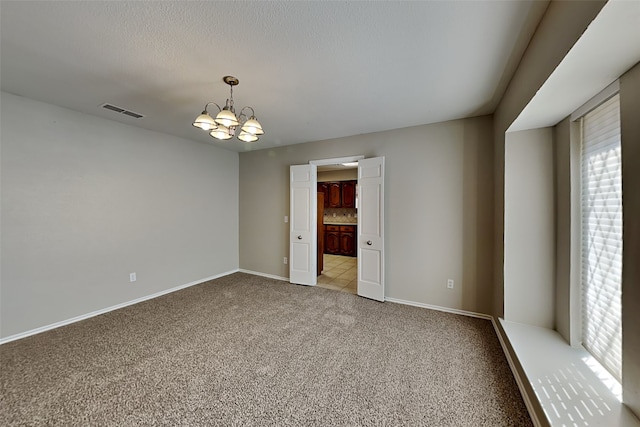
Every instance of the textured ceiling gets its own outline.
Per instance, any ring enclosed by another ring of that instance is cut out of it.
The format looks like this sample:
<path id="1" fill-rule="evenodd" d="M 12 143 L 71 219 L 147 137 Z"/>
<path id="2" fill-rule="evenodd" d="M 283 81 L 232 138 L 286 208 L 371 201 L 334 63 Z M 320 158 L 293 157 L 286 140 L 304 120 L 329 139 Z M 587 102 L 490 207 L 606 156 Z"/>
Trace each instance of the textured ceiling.
<path id="1" fill-rule="evenodd" d="M 547 1 L 309 2 L 240 2 L 44 1 L 0 2 L 1 59 L 0 80 L 2 90 L 90 114 L 239 151 L 300 143 L 411 126 L 492 113 L 545 9 Z M 258 143 L 217 142 L 190 124 L 209 100 L 222 104 L 228 96 L 228 87 L 220 79 L 229 73 L 241 79 L 234 91 L 236 106 L 252 105 L 266 132 Z M 102 103 L 109 103 L 146 115 L 140 120 L 100 109 Z"/>

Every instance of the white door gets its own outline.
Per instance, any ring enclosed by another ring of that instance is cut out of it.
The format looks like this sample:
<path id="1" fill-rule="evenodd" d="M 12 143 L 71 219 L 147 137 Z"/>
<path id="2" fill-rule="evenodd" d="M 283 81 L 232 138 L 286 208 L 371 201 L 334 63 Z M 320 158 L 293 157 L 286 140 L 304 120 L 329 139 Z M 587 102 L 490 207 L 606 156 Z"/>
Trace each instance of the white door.
<path id="1" fill-rule="evenodd" d="M 358 268 L 358 295 L 380 301 L 384 301 L 384 284 L 385 280 L 384 271 L 384 157 L 379 157 L 359 160 L 358 167 L 358 252 L 357 256 Z"/>
<path id="2" fill-rule="evenodd" d="M 291 283 L 307 285 L 316 285 L 317 277 L 317 223 L 317 188 L 316 165 L 311 164 L 307 165 L 296 165 L 290 166 L 290 240 L 289 271 Z"/>

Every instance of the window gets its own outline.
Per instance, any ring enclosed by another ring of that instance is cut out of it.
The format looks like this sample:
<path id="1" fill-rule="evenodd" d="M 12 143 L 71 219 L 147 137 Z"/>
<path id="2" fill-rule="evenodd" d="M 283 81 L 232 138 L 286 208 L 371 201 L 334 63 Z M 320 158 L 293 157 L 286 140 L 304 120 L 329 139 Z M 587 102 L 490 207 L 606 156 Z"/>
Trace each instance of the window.
<path id="1" fill-rule="evenodd" d="M 622 236 L 622 187 L 619 95 L 616 95 L 582 117 L 582 182 L 581 187 L 582 211 L 582 342 L 584 347 L 616 378 L 621 382 L 621 343 L 622 339 L 621 308 Z"/>

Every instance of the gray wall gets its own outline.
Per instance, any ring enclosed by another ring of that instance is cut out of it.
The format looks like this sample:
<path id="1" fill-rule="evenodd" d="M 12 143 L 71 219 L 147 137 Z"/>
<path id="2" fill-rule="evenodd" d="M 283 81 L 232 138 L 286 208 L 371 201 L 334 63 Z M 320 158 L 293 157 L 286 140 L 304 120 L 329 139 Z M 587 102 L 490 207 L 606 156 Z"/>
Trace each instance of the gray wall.
<path id="1" fill-rule="evenodd" d="M 593 0 L 595 1 L 551 1 L 548 8 L 533 37 L 494 115 L 494 159 L 495 169 L 494 196 L 495 200 L 494 237 L 495 246 L 494 263 L 495 279 L 494 302 L 494 315 L 504 317 L 504 193 L 505 133 L 510 126 L 582 34 L 607 1 Z"/>
<path id="2" fill-rule="evenodd" d="M 1 337 L 10 336 L 149 295 L 238 268 L 238 155 L 215 147 L 110 121 L 2 92 L 1 97 L 2 258 L 1 285 Z M 129 272 L 137 272 L 137 282 L 129 283 Z"/>
<path id="3" fill-rule="evenodd" d="M 621 121 L 623 192 L 623 261 L 622 284 L 623 363 L 623 400 L 640 418 L 640 262 L 640 120 L 640 64 L 638 64 L 620 78 Z"/>
<path id="4" fill-rule="evenodd" d="M 421 303 L 485 313 L 490 312 L 492 297 L 492 169 L 492 118 L 481 117 L 297 145 L 240 154 L 240 268 L 288 278 L 288 266 L 283 264 L 283 257 L 288 255 L 288 225 L 282 220 L 289 212 L 289 165 L 307 163 L 311 160 L 358 155 L 386 157 L 385 203 L 386 215 L 386 296 Z M 456 287 L 452 290 L 445 288 L 448 278 L 455 279 Z"/>
<path id="5" fill-rule="evenodd" d="M 504 276 L 504 319 L 511 321 L 549 328 L 554 328 L 555 270 L 555 237 L 553 135 L 551 127 L 525 131 L 507 133 L 505 153 L 505 219 L 504 242 L 505 247 Z"/>

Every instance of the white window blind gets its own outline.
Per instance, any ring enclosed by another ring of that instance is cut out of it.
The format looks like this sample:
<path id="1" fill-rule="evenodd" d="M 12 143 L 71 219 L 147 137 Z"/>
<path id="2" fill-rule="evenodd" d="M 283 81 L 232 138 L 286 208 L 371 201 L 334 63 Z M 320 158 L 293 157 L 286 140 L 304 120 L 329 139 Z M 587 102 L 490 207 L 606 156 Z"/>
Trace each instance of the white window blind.
<path id="1" fill-rule="evenodd" d="M 621 382 L 621 342 L 622 338 L 621 309 L 622 235 L 622 187 L 619 96 L 618 94 L 584 116 L 582 120 L 582 334 L 583 346 L 616 378 Z"/>

